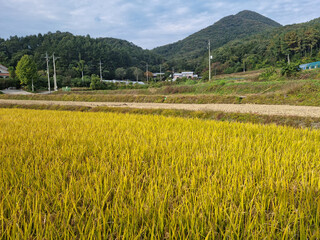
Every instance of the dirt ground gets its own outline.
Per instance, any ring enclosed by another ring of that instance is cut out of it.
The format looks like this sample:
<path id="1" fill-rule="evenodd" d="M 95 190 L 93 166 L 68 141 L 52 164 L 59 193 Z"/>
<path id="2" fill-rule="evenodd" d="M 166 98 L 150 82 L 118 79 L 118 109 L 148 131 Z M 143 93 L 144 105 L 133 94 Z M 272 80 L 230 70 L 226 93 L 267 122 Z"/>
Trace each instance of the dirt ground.
<path id="1" fill-rule="evenodd" d="M 21 89 L 5 89 L 0 91 L 4 93 L 4 94 L 17 95 L 28 95 L 32 94 L 32 93 L 25 91 Z"/>
<path id="2" fill-rule="evenodd" d="M 181 110 L 202 111 L 219 111 L 228 112 L 251 113 L 265 115 L 294 116 L 307 117 L 320 118 L 320 107 L 304 106 L 275 105 L 242 104 L 176 104 L 154 103 L 131 103 L 109 102 L 86 102 L 64 101 L 54 101 L 32 100 L 22 100 L 0 99 L 0 103 L 10 104 L 29 105 L 61 105 L 78 106 L 95 107 L 99 106 L 116 107 L 125 107 L 143 109 L 177 109 Z"/>

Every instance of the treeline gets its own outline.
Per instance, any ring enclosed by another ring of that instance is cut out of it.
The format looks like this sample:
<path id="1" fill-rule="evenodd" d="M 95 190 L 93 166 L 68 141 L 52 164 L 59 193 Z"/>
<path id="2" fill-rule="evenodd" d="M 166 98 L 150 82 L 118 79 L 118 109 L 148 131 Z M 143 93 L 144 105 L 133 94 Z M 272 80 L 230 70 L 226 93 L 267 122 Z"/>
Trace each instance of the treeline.
<path id="1" fill-rule="evenodd" d="M 237 72 L 245 70 L 251 70 L 263 68 L 271 66 L 277 67 L 281 67 L 289 63 L 297 65 L 302 63 L 306 63 L 320 60 L 320 18 L 308 23 L 292 25 L 276 29 L 277 30 L 269 30 L 263 33 L 241 40 L 232 41 L 222 47 L 216 49 L 212 52 L 213 58 L 213 71 L 218 74 L 221 73 L 228 73 Z M 207 71 L 205 56 L 201 67 Z"/>
<path id="2" fill-rule="evenodd" d="M 0 63 L 8 67 L 15 67 L 23 55 L 32 55 L 40 74 L 46 70 L 46 62 L 45 57 L 46 51 L 51 57 L 53 53 L 59 58 L 56 62 L 57 70 L 57 74 L 69 78 L 81 78 L 83 74 L 87 76 L 94 74 L 100 74 L 100 59 L 101 61 L 103 79 L 111 79 L 115 78 L 115 73 L 117 68 L 122 68 L 129 69 L 133 67 L 141 69 L 145 69 L 146 64 L 148 64 L 150 71 L 155 70 L 162 61 L 161 57 L 147 50 L 145 50 L 127 41 L 110 38 L 91 38 L 89 35 L 85 36 L 76 36 L 70 33 L 57 31 L 56 33 L 52 33 L 33 35 L 22 37 L 13 36 L 6 40 L 0 38 Z M 52 69 L 52 59 L 49 67 Z"/>

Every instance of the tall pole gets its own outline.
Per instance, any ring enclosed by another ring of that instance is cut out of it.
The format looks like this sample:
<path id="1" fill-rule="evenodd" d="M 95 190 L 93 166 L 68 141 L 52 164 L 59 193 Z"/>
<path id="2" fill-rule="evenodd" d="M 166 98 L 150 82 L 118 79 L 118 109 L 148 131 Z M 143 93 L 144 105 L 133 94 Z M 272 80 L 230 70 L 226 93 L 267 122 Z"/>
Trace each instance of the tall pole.
<path id="1" fill-rule="evenodd" d="M 162 71 L 161 67 L 161 63 L 160 66 L 160 81 L 162 81 L 161 71 Z"/>
<path id="2" fill-rule="evenodd" d="M 56 68 L 55 61 L 59 58 L 57 57 L 56 59 L 53 52 L 53 57 L 52 55 L 53 61 L 54 75 L 53 74 L 54 82 L 54 91 L 58 91 L 57 83 L 56 72 Z"/>
<path id="3" fill-rule="evenodd" d="M 148 68 L 148 62 L 146 65 L 146 70 L 147 80 L 147 84 L 149 79 Z"/>
<path id="4" fill-rule="evenodd" d="M 47 53 L 46 51 L 46 58 L 45 56 L 47 64 L 47 69 L 48 83 L 48 90 L 50 94 L 51 92 L 50 82 L 49 69 L 49 57 Z"/>
<path id="5" fill-rule="evenodd" d="M 243 65 L 244 63 L 243 68 L 243 72 L 246 72 L 246 69 L 245 60 L 243 60 Z"/>
<path id="6" fill-rule="evenodd" d="M 210 39 L 208 42 L 209 57 L 209 82 L 211 79 L 211 59 L 210 44 Z"/>
<path id="7" fill-rule="evenodd" d="M 136 66 L 136 77 L 137 83 L 139 81 L 139 77 L 138 68 Z"/>
<path id="8" fill-rule="evenodd" d="M 100 82 L 102 82 L 102 63 L 100 58 Z"/>
<path id="9" fill-rule="evenodd" d="M 171 84 L 173 81 L 174 76 L 175 70 L 174 72 L 174 67 L 172 67 L 172 73 Z"/>

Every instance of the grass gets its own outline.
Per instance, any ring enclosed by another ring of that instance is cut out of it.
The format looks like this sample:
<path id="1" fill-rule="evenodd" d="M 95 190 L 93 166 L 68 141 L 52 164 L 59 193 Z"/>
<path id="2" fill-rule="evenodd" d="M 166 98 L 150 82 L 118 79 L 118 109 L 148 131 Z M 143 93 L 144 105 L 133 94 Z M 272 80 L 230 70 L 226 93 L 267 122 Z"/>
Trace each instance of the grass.
<path id="1" fill-rule="evenodd" d="M 278 104 L 297 105 L 320 106 L 320 70 L 317 69 L 309 71 L 304 71 L 291 78 L 278 77 L 272 80 L 259 80 L 259 75 L 263 71 L 257 71 L 218 76 L 213 81 L 207 82 L 197 82 L 176 84 L 172 84 L 168 82 L 159 83 L 159 87 L 155 88 L 141 89 L 103 90 L 92 91 L 77 89 L 71 92 L 59 92 L 48 95 L 28 95 L 22 96 L 17 95 L 13 96 L 2 94 L 0 99 L 42 100 L 70 101 L 107 102 L 144 102 L 167 103 L 194 103 L 198 104 L 213 103 L 230 103 L 237 104 L 241 103 L 264 104 Z"/>
<path id="2" fill-rule="evenodd" d="M 281 126 L 290 126 L 296 128 L 301 128 L 320 129 L 320 118 L 300 117 L 296 117 L 292 116 L 288 117 L 282 116 L 271 116 L 254 114 L 238 113 L 233 113 L 209 111 L 190 111 L 186 110 L 164 109 L 139 109 L 131 108 L 109 107 L 95 107 L 73 106 L 45 105 L 27 105 L 5 104 L 0 104 L 0 108 L 19 108 L 41 110 L 50 110 L 69 111 L 92 112 L 107 112 L 129 114 L 150 115 L 154 115 L 171 117 L 194 118 L 211 120 L 231 122 L 251 123 L 260 124 L 275 124 Z"/>
<path id="3" fill-rule="evenodd" d="M 320 132 L 283 127 L 209 121 L 158 116 L 148 116 L 108 113 L 45 111 L 20 109 L 0 109 L 0 177 L 0 239 L 316 239 L 320 238 L 319 218 L 320 214 L 319 185 Z"/>

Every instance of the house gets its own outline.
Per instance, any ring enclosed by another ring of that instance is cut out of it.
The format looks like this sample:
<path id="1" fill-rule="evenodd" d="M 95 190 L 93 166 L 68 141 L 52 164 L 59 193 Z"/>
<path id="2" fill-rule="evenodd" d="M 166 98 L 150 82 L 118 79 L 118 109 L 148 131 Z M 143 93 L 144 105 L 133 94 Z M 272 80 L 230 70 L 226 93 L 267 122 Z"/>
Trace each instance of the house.
<path id="1" fill-rule="evenodd" d="M 8 68 L 7 68 L 4 66 L 0 64 L 0 78 L 5 78 L 9 77 L 9 73 Z"/>
<path id="2" fill-rule="evenodd" d="M 183 72 L 179 73 L 174 73 L 173 76 L 173 81 L 175 81 L 179 78 L 181 78 L 185 77 L 189 79 L 198 78 L 198 75 L 196 74 L 193 73 L 195 72 Z"/>
<path id="3" fill-rule="evenodd" d="M 310 63 L 299 65 L 300 69 L 305 70 L 311 69 L 320 68 L 320 61 L 316 62 Z"/>
<path id="4" fill-rule="evenodd" d="M 162 77 L 166 74 L 164 73 L 153 73 L 153 78 L 156 78 L 161 76 Z"/>

